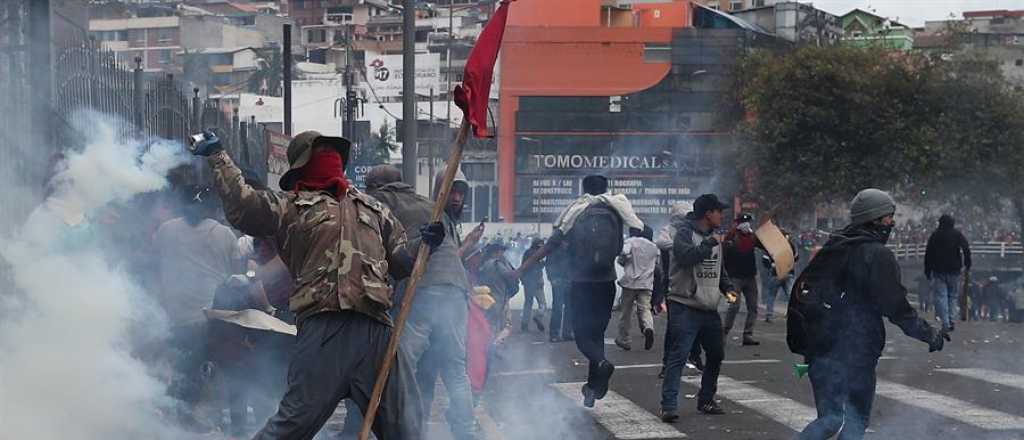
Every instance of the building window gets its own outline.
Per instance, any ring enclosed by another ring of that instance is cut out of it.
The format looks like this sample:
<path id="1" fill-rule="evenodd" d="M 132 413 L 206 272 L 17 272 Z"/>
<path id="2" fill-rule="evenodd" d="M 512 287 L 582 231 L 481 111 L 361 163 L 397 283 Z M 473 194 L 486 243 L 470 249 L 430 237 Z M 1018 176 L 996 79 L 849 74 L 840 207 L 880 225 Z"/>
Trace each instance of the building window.
<path id="1" fill-rule="evenodd" d="M 709 1 L 707 4 L 708 7 L 715 10 L 719 10 L 720 8 L 720 4 L 718 0 L 712 0 L 714 1 Z"/>
<path id="2" fill-rule="evenodd" d="M 752 5 L 752 7 L 756 7 L 754 8 L 760 7 L 764 7 L 765 5 L 765 0 L 753 0 Z"/>
<path id="3" fill-rule="evenodd" d="M 156 51 L 158 52 L 159 62 L 161 64 L 169 64 L 171 61 L 171 51 L 169 50 L 159 50 L 161 51 Z"/>
<path id="4" fill-rule="evenodd" d="M 129 29 L 128 32 L 128 40 L 134 43 L 141 44 L 145 45 L 146 39 L 146 35 L 145 30 L 141 29 Z"/>
<path id="5" fill-rule="evenodd" d="M 741 10 L 744 8 L 742 0 L 733 0 L 731 1 L 730 2 L 730 11 L 736 11 Z"/>
<path id="6" fill-rule="evenodd" d="M 326 29 L 311 29 L 308 33 L 308 39 L 307 37 L 309 43 L 322 43 L 326 42 Z"/>
<path id="7" fill-rule="evenodd" d="M 159 43 L 169 43 L 173 41 L 174 37 L 174 29 L 161 29 L 157 31 L 158 39 Z"/>

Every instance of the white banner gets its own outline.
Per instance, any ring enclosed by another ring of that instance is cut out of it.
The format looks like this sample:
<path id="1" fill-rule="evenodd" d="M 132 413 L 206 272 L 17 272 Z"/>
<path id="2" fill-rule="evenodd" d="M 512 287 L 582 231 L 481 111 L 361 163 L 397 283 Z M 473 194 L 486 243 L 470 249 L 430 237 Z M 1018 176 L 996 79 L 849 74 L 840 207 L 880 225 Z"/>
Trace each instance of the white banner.
<path id="1" fill-rule="evenodd" d="M 366 57 L 366 68 L 369 84 L 378 97 L 396 97 L 401 96 L 403 85 L 403 55 L 378 55 Z M 440 94 L 440 53 L 428 53 L 426 54 L 417 54 L 415 59 L 416 67 L 416 93 L 428 97 L 432 88 L 435 95 Z"/>

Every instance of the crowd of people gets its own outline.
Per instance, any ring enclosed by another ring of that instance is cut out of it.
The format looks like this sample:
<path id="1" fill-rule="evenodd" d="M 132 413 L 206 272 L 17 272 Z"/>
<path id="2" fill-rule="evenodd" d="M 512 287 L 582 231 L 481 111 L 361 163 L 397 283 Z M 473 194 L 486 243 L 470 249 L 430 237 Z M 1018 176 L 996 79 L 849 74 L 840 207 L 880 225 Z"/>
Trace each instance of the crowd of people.
<path id="1" fill-rule="evenodd" d="M 673 207 L 670 222 L 656 231 L 637 216 L 625 195 L 608 193 L 608 179 L 596 174 L 582 179 L 583 194 L 560 214 L 549 237 L 528 236 L 485 239 L 484 223 L 464 232 L 460 220 L 469 184 L 457 171 L 439 222 L 431 218 L 445 171 L 439 172 L 430 199 L 417 194 L 393 165 L 376 166 L 366 177 L 366 192 L 353 188 L 343 173 L 350 146 L 347 140 L 304 131 L 288 147 L 290 169 L 280 180 L 281 191 L 272 191 L 254 175 L 238 168 L 211 133 L 196 147 L 195 154 L 206 157 L 214 180 L 212 188 L 183 186 L 175 204 L 150 203 L 147 226 L 137 227 L 138 248 L 153 250 L 150 264 L 129 259 L 171 322 L 170 341 L 145 356 L 168 365 L 167 391 L 179 404 L 170 415 L 182 426 L 199 432 L 222 431 L 231 438 L 313 439 L 342 402 L 348 409 L 341 438 L 355 438 L 370 407 L 378 374 L 385 365 L 391 366 L 371 428 L 378 440 L 423 438 L 438 379 L 443 382 L 449 403 L 445 418 L 454 439 L 480 439 L 481 428 L 475 414 L 494 368 L 491 364 L 514 330 L 511 299 L 524 295 L 518 332 L 545 331 L 550 342 L 572 341 L 589 362 L 580 395 L 584 407 L 595 407 L 608 393 L 616 367 L 606 357 L 605 334 L 620 298 L 614 342 L 621 350 L 634 350 L 634 328 L 649 351 L 662 336 L 661 419 L 668 424 L 678 421 L 680 376 L 688 362 L 702 371 L 695 410 L 708 416 L 726 413 L 715 397 L 728 337 L 744 309 L 740 346 L 758 346 L 755 331 L 762 304 L 766 323 L 775 319 L 775 301 L 788 301 L 792 349 L 808 362 L 819 418 L 803 431 L 803 439 L 825 439 L 842 429 L 846 438 L 860 438 L 868 424 L 874 369 L 885 342 L 883 316 L 936 351 L 955 329 L 958 277 L 971 268 L 970 247 L 949 216 L 931 236 L 924 270 L 930 301 L 941 324 L 936 330 L 910 306 L 893 253 L 884 246 L 894 232 L 895 201 L 883 191 L 867 190 L 852 201 L 850 225 L 822 242 L 819 233 L 784 234 L 789 250 L 768 249 L 755 232 L 756 218 L 741 212 L 727 220 L 729 205 L 710 193 Z M 966 293 L 974 299 L 970 314 L 979 319 L 1014 319 L 1011 298 L 993 276 Z M 393 364 L 388 361 L 388 347 L 403 305 L 410 303 Z M 422 277 L 412 278 L 418 248 L 430 250 Z M 772 257 L 786 253 L 803 266 L 786 269 Z M 667 316 L 665 335 L 655 335 L 655 315 Z M 851 296 L 832 296 L 839 291 L 859 292 Z M 832 303 L 827 313 L 812 307 Z M 548 305 L 545 278 L 552 289 Z"/>

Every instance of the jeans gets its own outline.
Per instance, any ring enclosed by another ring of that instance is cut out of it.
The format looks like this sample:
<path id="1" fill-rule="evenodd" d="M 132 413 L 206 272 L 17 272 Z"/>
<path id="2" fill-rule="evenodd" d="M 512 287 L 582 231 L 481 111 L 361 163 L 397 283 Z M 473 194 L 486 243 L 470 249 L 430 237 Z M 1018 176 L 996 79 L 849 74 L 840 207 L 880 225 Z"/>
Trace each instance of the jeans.
<path id="1" fill-rule="evenodd" d="M 764 292 L 766 311 L 766 318 L 771 320 L 774 316 L 774 308 L 777 295 L 780 289 L 782 289 L 783 297 L 788 297 L 794 281 L 792 273 L 783 280 L 777 280 L 773 271 L 770 275 L 765 275 L 764 288 Z"/>
<path id="2" fill-rule="evenodd" d="M 473 409 L 472 392 L 467 371 L 466 337 L 468 313 L 467 295 L 454 286 L 433 286 L 418 289 L 399 347 L 417 367 L 416 375 L 421 395 L 432 396 L 436 380 L 419 383 L 420 378 L 428 379 L 418 370 L 426 356 L 436 360 L 436 372 L 421 372 L 433 379 L 439 374 L 449 395 L 450 404 L 448 421 L 454 437 L 459 440 L 475 438 L 477 425 Z M 431 401 L 423 403 L 429 411 Z"/>
<path id="3" fill-rule="evenodd" d="M 615 281 L 606 282 L 572 282 L 572 291 L 573 321 L 576 346 L 580 352 L 589 360 L 590 366 L 588 377 L 588 384 L 592 379 L 597 365 L 605 360 L 605 354 L 604 335 L 610 320 L 616 292 Z"/>
<path id="4" fill-rule="evenodd" d="M 636 314 L 641 331 L 648 329 L 653 329 L 653 317 L 651 306 L 652 290 L 636 290 L 627 288 L 623 288 L 621 298 L 621 315 L 618 327 L 618 340 L 623 343 L 629 344 L 631 341 L 630 328 L 633 314 Z"/>
<path id="5" fill-rule="evenodd" d="M 932 288 L 935 295 L 935 304 L 936 316 L 941 320 L 942 324 L 945 329 L 950 329 L 958 313 L 959 305 L 959 294 L 958 287 L 960 280 L 960 272 L 954 273 L 933 273 L 931 279 Z"/>
<path id="6" fill-rule="evenodd" d="M 756 321 L 758 310 L 758 290 L 756 278 L 733 278 L 732 282 L 735 288 L 741 295 L 746 306 L 747 313 L 745 318 L 743 336 L 748 337 L 753 335 L 753 329 Z M 726 316 L 723 328 L 724 333 L 728 334 L 731 331 L 740 308 L 740 300 L 729 305 Z"/>
<path id="7" fill-rule="evenodd" d="M 844 360 L 842 356 L 824 355 L 810 359 L 809 375 L 813 390 L 818 417 L 800 433 L 798 440 L 823 440 L 831 438 L 838 433 L 838 440 L 861 440 L 868 426 L 875 393 L 877 359 L 851 363 Z"/>
<path id="8" fill-rule="evenodd" d="M 561 280 L 552 282 L 552 305 L 549 326 L 549 334 L 551 338 L 569 338 L 573 336 L 573 332 L 571 300 L 571 283 Z"/>
<path id="9" fill-rule="evenodd" d="M 667 336 L 672 338 L 673 343 L 670 348 L 663 381 L 661 406 L 664 411 L 675 411 L 678 407 L 678 397 L 682 372 L 686 359 L 694 344 L 700 344 L 706 353 L 705 367 L 702 373 L 701 387 L 698 396 L 698 406 L 712 402 L 717 390 L 717 382 L 724 356 L 724 339 L 721 318 L 717 311 L 702 310 L 686 306 L 669 300 L 669 321 L 667 329 Z"/>
<path id="10" fill-rule="evenodd" d="M 366 410 L 391 334 L 390 327 L 358 312 L 346 311 L 320 313 L 307 318 L 300 324 L 288 373 L 288 390 L 279 404 L 277 411 L 253 440 L 311 440 L 331 416 L 342 399 L 351 398 L 362 412 Z M 421 439 L 421 420 L 419 398 L 410 364 L 399 351 L 384 391 L 372 429 L 379 440 Z"/>
<path id="11" fill-rule="evenodd" d="M 532 318 L 534 300 L 536 300 L 538 308 L 539 319 L 543 321 L 543 315 L 546 308 L 546 300 L 544 292 L 543 284 L 539 285 L 528 285 L 524 284 L 524 307 L 521 322 L 521 328 L 526 331 Z"/>

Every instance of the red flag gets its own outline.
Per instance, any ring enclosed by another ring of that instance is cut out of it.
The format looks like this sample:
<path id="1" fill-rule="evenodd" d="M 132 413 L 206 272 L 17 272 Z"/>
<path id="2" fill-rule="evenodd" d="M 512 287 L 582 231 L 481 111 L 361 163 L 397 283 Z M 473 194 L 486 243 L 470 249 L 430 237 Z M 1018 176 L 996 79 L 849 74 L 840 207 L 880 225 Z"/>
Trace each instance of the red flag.
<path id="1" fill-rule="evenodd" d="M 477 137 L 488 137 L 487 122 L 489 98 L 493 75 L 505 28 L 510 0 L 503 0 L 494 15 L 481 33 L 476 44 L 470 54 L 465 68 L 463 84 L 454 89 L 454 99 L 457 105 L 463 110 L 464 116 L 472 126 Z"/>

